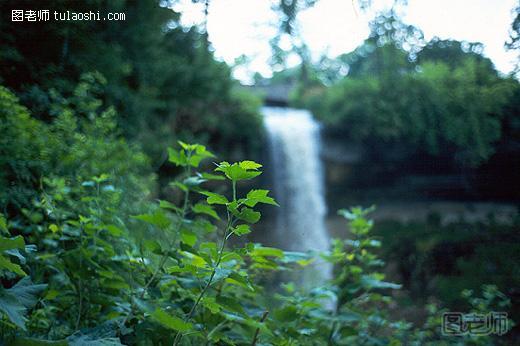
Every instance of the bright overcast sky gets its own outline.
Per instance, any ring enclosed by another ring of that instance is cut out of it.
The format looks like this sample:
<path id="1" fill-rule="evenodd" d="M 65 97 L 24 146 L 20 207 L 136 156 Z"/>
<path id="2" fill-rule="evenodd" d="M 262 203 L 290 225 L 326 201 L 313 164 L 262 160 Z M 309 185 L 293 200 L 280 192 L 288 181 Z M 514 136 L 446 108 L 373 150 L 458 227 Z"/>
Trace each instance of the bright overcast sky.
<path id="1" fill-rule="evenodd" d="M 513 15 L 512 11 L 516 4 L 517 0 L 408 0 L 408 5 L 403 7 L 399 11 L 405 23 L 415 25 L 423 31 L 427 41 L 436 35 L 441 38 L 484 43 L 484 54 L 492 60 L 499 71 L 506 73 L 512 71 L 517 54 L 504 50 L 504 43 L 508 38 Z M 268 63 L 270 56 L 269 40 L 275 35 L 277 15 L 272 9 L 273 4 L 280 0 L 210 0 L 208 23 L 209 38 L 218 58 L 233 64 L 236 58 L 244 55 L 249 58 L 248 64 L 234 70 L 235 78 L 248 82 L 254 72 L 261 72 L 265 77 L 271 74 Z M 318 0 L 315 6 L 298 14 L 298 21 L 303 38 L 308 45 L 315 59 L 325 53 L 330 57 L 349 52 L 358 47 L 369 34 L 368 23 L 377 11 L 388 8 L 393 0 L 372 0 L 371 10 L 364 13 L 359 9 L 357 0 Z M 189 25 L 202 22 L 204 18 L 202 5 L 193 3 L 189 0 L 180 0 L 173 8 L 182 13 L 182 24 Z"/>

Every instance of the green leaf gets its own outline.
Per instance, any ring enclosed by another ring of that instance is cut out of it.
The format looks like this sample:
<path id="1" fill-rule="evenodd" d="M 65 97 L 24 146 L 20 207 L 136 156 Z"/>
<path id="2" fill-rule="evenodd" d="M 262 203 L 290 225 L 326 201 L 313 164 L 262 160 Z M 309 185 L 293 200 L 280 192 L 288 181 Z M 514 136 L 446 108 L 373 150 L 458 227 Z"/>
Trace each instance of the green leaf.
<path id="1" fill-rule="evenodd" d="M 209 221 L 205 219 L 198 218 L 191 224 L 193 225 L 195 230 L 206 233 L 211 233 L 216 231 L 218 227 L 214 225 Z"/>
<path id="2" fill-rule="evenodd" d="M 169 209 L 174 211 L 178 213 L 181 212 L 181 209 L 170 202 L 165 200 L 159 200 L 159 207 L 165 209 Z"/>
<path id="3" fill-rule="evenodd" d="M 299 315 L 298 312 L 297 308 L 291 305 L 287 306 L 285 306 L 285 307 L 274 310 L 273 317 L 277 320 L 281 322 L 286 323 L 291 322 L 297 319 Z"/>
<path id="4" fill-rule="evenodd" d="M 207 150 L 206 150 L 205 146 L 196 144 L 197 145 L 193 145 L 194 147 L 194 153 L 192 153 L 189 157 L 188 162 L 191 166 L 196 167 L 198 167 L 201 161 L 206 158 L 215 157 L 212 153 Z"/>
<path id="5" fill-rule="evenodd" d="M 239 201 L 232 201 L 226 205 L 228 211 L 234 216 L 238 217 L 239 215 L 240 214 L 238 209 L 239 205 Z"/>
<path id="6" fill-rule="evenodd" d="M 257 169 L 262 166 L 258 164 L 251 161 L 241 161 L 243 162 L 230 164 L 227 162 L 221 162 L 215 170 L 215 171 L 219 171 L 224 173 L 229 180 L 235 181 L 251 179 L 263 173 Z"/>
<path id="7" fill-rule="evenodd" d="M 182 183 L 178 181 L 174 181 L 169 184 L 169 186 L 178 188 L 182 191 L 185 192 L 189 191 L 189 188 L 185 185 Z"/>
<path id="8" fill-rule="evenodd" d="M 192 145 L 186 143 L 182 141 L 179 140 L 176 142 L 180 145 L 182 149 L 187 150 L 192 150 Z"/>
<path id="9" fill-rule="evenodd" d="M 183 320 L 177 317 L 172 316 L 161 309 L 157 308 L 150 316 L 165 327 L 183 333 L 191 330 L 193 327 L 191 323 L 184 322 Z"/>
<path id="10" fill-rule="evenodd" d="M 379 280 L 378 278 L 370 275 L 363 275 L 361 278 L 361 284 L 365 287 L 371 289 L 400 289 L 402 285 L 389 282 Z"/>
<path id="11" fill-rule="evenodd" d="M 214 174 L 206 173 L 202 173 L 200 174 L 201 178 L 202 178 L 206 180 L 225 180 L 225 178 L 223 176 Z"/>
<path id="12" fill-rule="evenodd" d="M 200 252 L 203 252 L 207 254 L 211 257 L 211 259 L 216 261 L 216 260 L 218 256 L 217 244 L 214 242 L 204 242 L 200 244 L 199 249 Z"/>
<path id="13" fill-rule="evenodd" d="M 284 257 L 284 253 L 282 250 L 275 248 L 258 246 L 260 247 L 255 247 L 251 252 L 251 256 L 255 257 L 257 256 L 266 257 L 264 256 L 269 256 L 281 258 Z"/>
<path id="14" fill-rule="evenodd" d="M 117 280 L 105 280 L 107 279 L 103 280 L 103 286 L 114 289 L 120 291 L 126 289 L 130 289 L 130 286 L 125 281 Z"/>
<path id="15" fill-rule="evenodd" d="M 55 224 L 51 224 L 50 226 L 49 224 L 49 230 L 53 233 L 57 233 L 59 231 L 59 227 Z"/>
<path id="16" fill-rule="evenodd" d="M 170 220 L 161 210 L 157 210 L 152 214 L 144 214 L 133 216 L 131 216 L 135 219 L 143 221 L 156 226 L 157 227 L 163 230 L 167 228 L 171 225 L 171 221 Z"/>
<path id="17" fill-rule="evenodd" d="M 246 314 L 243 307 L 235 297 L 231 298 L 223 296 L 217 296 L 216 298 L 216 302 L 227 309 L 228 310 L 242 314 Z"/>
<path id="18" fill-rule="evenodd" d="M 9 250 L 7 250 L 4 252 L 4 256 L 5 255 L 13 256 L 19 259 L 20 264 L 24 264 L 26 263 L 26 259 L 24 255 L 22 254 L 20 249 L 13 249 Z M 32 245 L 28 245 L 24 247 L 26 252 L 36 251 L 36 246 Z"/>
<path id="19" fill-rule="evenodd" d="M 215 193 L 207 191 L 200 191 L 198 192 L 208 197 L 207 199 L 207 203 L 210 204 L 217 204 L 224 205 L 228 203 L 230 203 L 229 202 L 225 196 Z"/>
<path id="20" fill-rule="evenodd" d="M 31 308 L 37 303 L 38 299 L 37 295 L 42 291 L 46 289 L 47 285 L 42 284 L 36 285 L 32 284 L 30 277 L 24 277 L 15 285 L 9 289 L 4 289 L 0 287 L 0 311 L 6 314 L 10 321 L 25 331 L 25 315 L 27 309 Z"/>
<path id="21" fill-rule="evenodd" d="M 261 213 L 249 208 L 245 207 L 243 208 L 242 208 L 238 216 L 240 219 L 250 223 L 255 223 L 259 221 L 261 217 Z"/>
<path id="22" fill-rule="evenodd" d="M 214 154 L 207 150 L 205 146 L 198 144 L 188 144 L 181 141 L 177 141 L 183 150 L 178 151 L 178 152 L 171 148 L 168 149 L 169 155 L 169 160 L 177 165 L 184 166 L 189 165 L 197 168 L 201 161 L 206 158 L 215 157 Z"/>
<path id="23" fill-rule="evenodd" d="M 198 268 L 204 268 L 202 269 L 208 268 L 208 264 L 204 258 L 196 254 L 186 251 L 182 251 L 181 253 L 185 258 L 181 261 L 186 264 L 192 265 Z"/>
<path id="24" fill-rule="evenodd" d="M 206 147 L 202 145 L 198 144 L 196 144 L 196 148 L 195 151 L 197 155 L 201 155 L 205 157 L 215 157 L 215 155 L 206 149 Z"/>
<path id="25" fill-rule="evenodd" d="M 0 231 L 5 232 L 3 233 L 8 233 L 7 222 L 5 218 L 1 213 L 0 215 Z"/>
<path id="26" fill-rule="evenodd" d="M 196 244 L 197 240 L 197 238 L 196 234 L 190 231 L 184 230 L 182 230 L 181 234 L 181 238 L 182 242 L 192 247 Z"/>
<path id="27" fill-rule="evenodd" d="M 106 225 L 105 228 L 112 236 L 119 237 L 124 233 L 120 228 L 114 225 L 110 224 L 111 225 Z"/>
<path id="28" fill-rule="evenodd" d="M 214 297 L 204 297 L 204 298 L 201 302 L 202 305 L 209 310 L 214 314 L 218 313 L 222 308 L 216 301 Z"/>
<path id="29" fill-rule="evenodd" d="M 21 236 L 15 236 L 17 237 L 10 238 L 0 237 L 0 252 L 2 252 L 6 250 L 15 249 L 22 249 L 25 247 L 25 243 L 23 237 Z"/>
<path id="30" fill-rule="evenodd" d="M 104 173 L 99 176 L 95 176 L 92 178 L 94 182 L 98 183 L 98 184 L 105 181 L 109 179 L 111 177 L 107 174 Z"/>
<path id="31" fill-rule="evenodd" d="M 315 259 L 312 256 L 307 253 L 299 252 L 288 251 L 284 251 L 284 255 L 281 259 L 282 264 L 283 263 L 295 263 L 306 264 L 307 262 L 311 262 Z"/>
<path id="32" fill-rule="evenodd" d="M 177 151 L 172 148 L 168 148 L 168 151 L 169 161 L 173 163 L 177 166 L 185 166 L 188 164 L 187 161 L 184 151 Z"/>
<path id="33" fill-rule="evenodd" d="M 160 254 L 161 252 L 161 245 L 156 240 L 150 239 L 145 239 L 143 242 L 144 248 L 153 253 Z"/>
<path id="34" fill-rule="evenodd" d="M 230 276 L 233 272 L 231 269 L 219 267 L 216 267 L 215 270 L 215 274 L 212 281 L 212 285 L 215 285 L 221 281 L 224 280 Z M 209 281 L 209 276 L 208 279 Z"/>
<path id="35" fill-rule="evenodd" d="M 272 331 L 263 323 L 250 318 L 246 316 L 247 317 L 242 317 L 235 314 L 230 313 L 226 312 L 221 313 L 227 320 L 245 325 L 254 329 L 258 329 L 263 333 L 269 335 L 273 335 Z"/>
<path id="36" fill-rule="evenodd" d="M 188 187 L 193 187 L 191 188 L 198 186 L 203 183 L 207 181 L 199 176 L 190 176 L 192 177 L 187 177 L 187 178 L 183 180 L 183 184 Z"/>
<path id="37" fill-rule="evenodd" d="M 223 255 L 221 261 L 223 263 L 230 261 L 235 261 L 239 263 L 244 262 L 243 258 L 242 257 L 239 253 L 232 251 L 230 252 L 228 252 Z"/>
<path id="38" fill-rule="evenodd" d="M 6 254 L 14 255 L 21 259 L 25 261 L 23 257 L 16 249 L 25 249 L 25 243 L 22 236 L 17 236 L 13 238 L 8 238 L 0 237 L 0 253 L 5 251 Z M 4 256 L 0 254 L 0 270 L 4 269 L 12 272 L 17 274 L 21 276 L 25 276 L 27 275 L 18 264 L 12 262 L 9 258 Z"/>
<path id="39" fill-rule="evenodd" d="M 209 205 L 202 204 L 200 203 L 196 203 L 192 208 L 193 212 L 197 213 L 198 214 L 203 214 L 208 215 L 212 217 L 217 220 L 220 220 L 220 218 L 213 208 Z"/>
<path id="40" fill-rule="evenodd" d="M 47 293 L 44 297 L 44 299 L 48 300 L 52 300 L 56 298 L 59 294 L 60 292 L 56 290 L 52 289 L 47 292 Z"/>
<path id="41" fill-rule="evenodd" d="M 15 273 L 21 276 L 25 276 L 27 275 L 18 264 L 13 263 L 7 258 L 1 255 L 0 256 L 0 270 L 4 269 Z"/>
<path id="42" fill-rule="evenodd" d="M 270 204 L 272 205 L 279 206 L 273 198 L 267 196 L 269 192 L 269 190 L 251 190 L 247 195 L 246 199 L 244 203 L 246 205 L 250 207 L 254 207 L 258 203 Z"/>
<path id="43" fill-rule="evenodd" d="M 262 165 L 257 163 L 253 161 L 249 161 L 245 160 L 247 161 L 241 161 L 239 164 L 241 168 L 248 170 L 257 170 L 257 169 L 262 167 Z"/>
<path id="44" fill-rule="evenodd" d="M 241 286 L 251 291 L 254 291 L 254 287 L 251 284 L 246 276 L 243 276 L 238 273 L 234 272 L 232 272 L 226 280 L 226 282 L 237 285 Z"/>
<path id="45" fill-rule="evenodd" d="M 69 346 L 122 346 L 121 340 L 117 336 L 118 334 L 123 333 L 125 328 L 121 325 L 119 320 L 109 320 L 90 328 L 86 328 L 78 331 L 66 338 Z"/>
<path id="46" fill-rule="evenodd" d="M 246 224 L 242 224 L 237 226 L 233 229 L 233 233 L 237 235 L 237 236 L 241 236 L 247 234 L 249 234 L 251 231 L 250 226 Z"/>

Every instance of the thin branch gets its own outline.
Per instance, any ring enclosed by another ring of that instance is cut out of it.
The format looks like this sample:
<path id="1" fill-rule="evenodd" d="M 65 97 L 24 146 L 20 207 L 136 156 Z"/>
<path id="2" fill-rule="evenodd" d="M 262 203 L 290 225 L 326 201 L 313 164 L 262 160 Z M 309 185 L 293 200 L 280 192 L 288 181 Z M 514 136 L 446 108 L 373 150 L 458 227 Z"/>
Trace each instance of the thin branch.
<path id="1" fill-rule="evenodd" d="M 186 216 L 189 202 L 189 189 L 185 191 L 183 205 L 181 213 L 177 213 L 179 220 L 177 224 L 174 228 L 179 230 L 175 232 L 175 236 L 169 244 L 170 249 L 174 245 L 177 239 L 177 234 L 181 233 L 180 232 L 180 228 Z M 161 257 L 158 265 L 153 273 L 151 277 L 145 284 L 139 298 L 143 299 L 146 292 L 149 287 L 154 281 L 159 273 L 162 269 L 168 258 L 168 253 L 164 253 Z M 133 303 L 129 312 L 125 317 L 122 323 L 123 326 L 132 314 L 134 309 Z M 188 178 L 191 174 L 191 166 L 188 165 L 186 175 Z M 189 160 L 191 156 L 191 153 L 188 153 L 187 158 Z M 143 259 L 143 265 L 146 271 L 147 269 Z"/>
<path id="2" fill-rule="evenodd" d="M 197 307 L 204 296 L 208 290 L 216 274 L 216 272 L 222 260 L 223 254 L 227 240 L 232 233 L 230 232 L 232 223 L 233 221 L 233 217 L 229 217 L 228 213 L 228 220 L 226 228 L 222 242 L 219 251 L 217 260 L 214 266 L 208 281 L 202 291 L 201 291 L 194 304 L 187 315 L 184 320 L 186 322 L 190 320 L 195 312 Z M 183 336 L 179 331 L 175 337 L 173 345 L 177 346 L 181 340 Z"/>
<path id="3" fill-rule="evenodd" d="M 260 328 L 257 328 L 255 332 L 255 334 L 253 340 L 251 344 L 251 346 L 256 346 L 256 342 L 257 343 L 260 330 Z M 269 313 L 269 311 L 265 311 L 262 316 L 260 320 L 260 323 L 263 323 L 266 319 Z"/>

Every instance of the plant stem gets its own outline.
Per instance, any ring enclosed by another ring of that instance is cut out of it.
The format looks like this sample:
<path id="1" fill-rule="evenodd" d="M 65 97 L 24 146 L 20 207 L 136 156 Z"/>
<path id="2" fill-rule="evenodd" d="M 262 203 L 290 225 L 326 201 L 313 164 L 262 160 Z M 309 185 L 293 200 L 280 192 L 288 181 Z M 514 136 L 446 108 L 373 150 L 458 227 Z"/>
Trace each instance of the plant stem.
<path id="1" fill-rule="evenodd" d="M 75 328 L 77 330 L 79 329 L 80 321 L 81 321 L 82 305 L 83 300 L 82 297 L 82 288 L 81 279 L 79 279 L 78 286 L 79 296 L 78 313 L 76 321 Z"/>
<path id="2" fill-rule="evenodd" d="M 256 346 L 256 342 L 257 343 L 260 330 L 260 328 L 257 328 L 255 332 L 255 334 L 253 340 L 251 344 L 251 346 Z M 261 323 L 263 323 L 267 317 L 269 313 L 268 311 L 265 311 L 262 316 L 260 320 Z"/>
<path id="3" fill-rule="evenodd" d="M 149 286 L 152 284 L 156 277 L 162 269 L 168 257 L 168 254 L 163 254 L 160 259 L 159 263 L 157 267 L 150 278 L 145 284 L 139 298 L 143 299 Z M 183 221 L 186 216 L 188 207 L 189 199 L 189 190 L 185 191 L 183 204 L 182 211 L 178 213 L 179 221 L 175 228 L 179 229 L 180 233 L 180 227 Z M 133 303 L 129 312 L 126 316 L 122 323 L 124 325 L 133 312 L 134 306 Z M 186 174 L 188 178 L 191 174 L 191 167 L 188 165 Z M 173 247 L 177 238 L 175 237 L 169 244 L 170 247 Z M 188 161 L 191 156 L 191 153 L 188 153 Z M 143 260 L 143 265 L 145 265 L 144 262 Z"/>
<path id="4" fill-rule="evenodd" d="M 79 254 L 79 271 L 78 271 L 80 274 L 78 280 L 77 286 L 78 292 L 78 313 L 75 326 L 75 329 L 78 330 L 80 325 L 82 309 L 83 301 L 83 291 L 81 275 L 82 265 L 83 256 L 82 256 L 83 236 L 82 238 L 83 232 L 83 227 L 80 228 L 80 233 L 79 237 L 80 241 Z"/>
<path id="5" fill-rule="evenodd" d="M 334 321 L 331 327 L 331 330 L 328 339 L 328 345 L 332 345 L 334 344 L 333 339 L 335 330 L 337 323 L 338 322 Z M 340 306 L 339 299 L 338 297 L 336 305 L 334 309 L 333 316 L 337 316 L 339 312 Z"/>
<path id="6" fill-rule="evenodd" d="M 208 281 L 200 293 L 192 307 L 189 312 L 186 316 L 184 320 L 186 322 L 190 320 L 195 312 L 197 307 L 209 288 L 213 280 L 217 270 L 221 262 L 226 243 L 229 236 L 232 223 L 232 216 L 230 219 L 228 216 L 228 221 L 224 235 L 218 255 L 217 260 L 214 266 Z M 178 345 L 182 338 L 182 334 L 178 331 L 175 337 L 173 345 L 176 346 Z"/>

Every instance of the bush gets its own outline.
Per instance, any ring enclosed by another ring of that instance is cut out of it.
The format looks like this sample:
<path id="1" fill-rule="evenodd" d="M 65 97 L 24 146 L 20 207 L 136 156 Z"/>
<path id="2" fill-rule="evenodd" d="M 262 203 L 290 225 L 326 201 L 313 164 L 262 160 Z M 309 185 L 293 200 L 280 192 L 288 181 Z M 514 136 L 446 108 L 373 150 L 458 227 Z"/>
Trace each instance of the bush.
<path id="1" fill-rule="evenodd" d="M 183 168 L 185 172 L 169 185 L 184 195 L 179 205 L 163 200 L 147 207 L 145 212 L 125 219 L 118 208 L 122 194 L 110 175 L 95 176 L 78 185 L 69 185 L 62 180 L 46 180 L 46 189 L 35 205 L 45 212 L 42 217 L 32 221 L 33 233 L 15 236 L 7 230 L 14 225 L 1 217 L 0 226 L 6 237 L 2 237 L 0 263 L 3 286 L 0 291 L 0 310 L 3 314 L 0 334 L 4 340 L 15 345 L 86 345 L 187 345 L 210 344 L 253 345 L 400 344 L 426 339 L 410 328 L 410 324 L 390 319 L 392 299 L 387 293 L 400 287 L 384 280 L 384 275 L 374 269 L 385 265 L 371 250 L 382 245 L 369 235 L 373 223 L 365 218 L 369 210 L 355 208 L 339 211 L 347 220 L 354 239 L 334 240 L 331 252 L 316 255 L 288 252 L 258 244 L 230 245 L 231 237 L 245 237 L 262 216 L 257 210 L 260 204 L 278 205 L 265 189 L 253 189 L 243 195 L 238 194 L 237 184 L 261 175 L 261 165 L 252 161 L 220 162 L 212 173 L 197 171 L 202 160 L 215 157 L 204 146 L 180 142 L 181 150 L 169 149 L 169 161 Z M 264 282 L 270 273 L 302 270 L 318 256 L 335 265 L 337 274 L 335 279 L 309 291 L 299 289 L 291 282 L 282 283 L 280 292 L 269 290 Z M 218 193 L 204 188 L 209 180 L 225 181 L 228 189 Z"/>
<path id="2" fill-rule="evenodd" d="M 153 188 L 153 178 L 147 157 L 137 147 L 126 142 L 120 135 L 116 126 L 116 115 L 112 107 L 105 108 L 95 91 L 102 87 L 104 81 L 101 76 L 94 74 L 85 74 L 71 97 L 65 98 L 52 89 L 49 93 L 53 118 L 49 124 L 33 117 L 26 108 L 19 104 L 18 99 L 6 88 L 0 86 L 0 130 L 2 134 L 0 141 L 0 209 L 12 218 L 20 216 L 23 209 L 30 209 L 43 184 L 43 177 L 63 179 L 67 184 L 83 182 L 91 177 L 108 172 L 123 190 L 128 201 L 139 200 Z"/>

